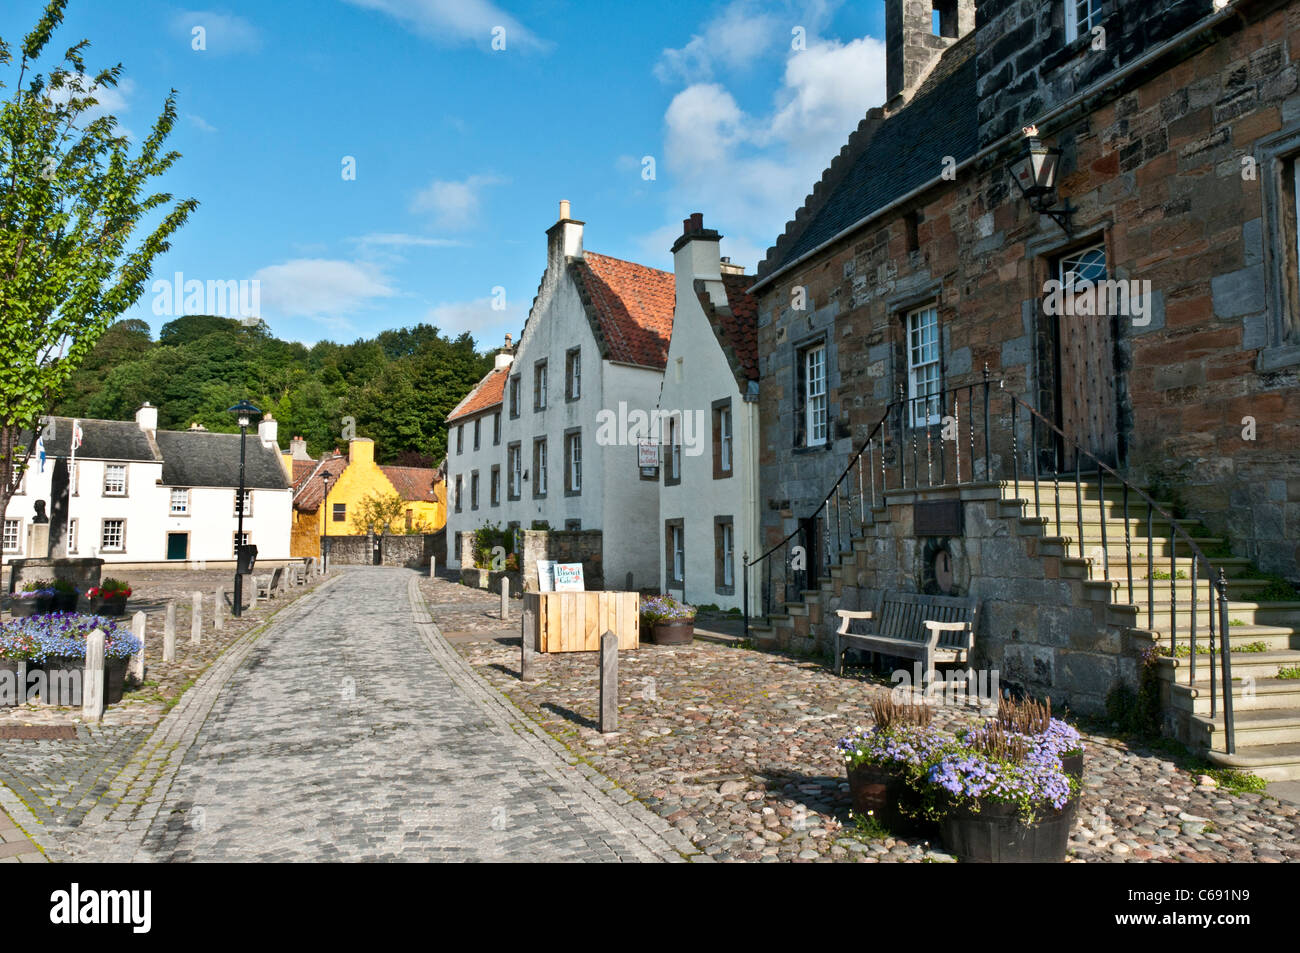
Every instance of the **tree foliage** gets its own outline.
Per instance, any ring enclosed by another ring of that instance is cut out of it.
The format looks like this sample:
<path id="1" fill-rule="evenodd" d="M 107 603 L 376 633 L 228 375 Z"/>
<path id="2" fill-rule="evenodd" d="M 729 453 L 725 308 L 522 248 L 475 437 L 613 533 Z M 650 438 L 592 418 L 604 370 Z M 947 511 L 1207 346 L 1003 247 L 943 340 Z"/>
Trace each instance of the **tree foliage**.
<path id="1" fill-rule="evenodd" d="M 192 198 L 174 202 L 170 193 L 152 191 L 151 182 L 172 166 L 180 154 L 163 148 L 177 117 L 173 90 L 156 121 L 136 150 L 122 133 L 112 115 L 96 115 L 97 93 L 119 84 L 121 64 L 88 75 L 84 58 L 89 41 L 80 41 L 46 74 L 35 70 L 61 19 L 67 0 L 50 0 L 43 15 L 22 42 L 11 97 L 0 104 L 0 517 L 17 488 L 36 441 L 39 418 L 50 411 L 76 369 L 85 362 L 110 324 L 141 296 L 155 258 L 169 248 L 169 237 L 182 226 L 197 204 Z M 0 67 L 12 67 L 15 53 L 0 37 Z M 155 223 L 137 243 L 134 235 L 146 217 Z M 115 344 L 119 347 L 139 328 L 122 327 Z M 11 87 L 0 78 L 0 90 Z"/>
<path id="2" fill-rule="evenodd" d="M 356 507 L 351 520 L 354 532 L 358 535 L 373 533 L 377 535 L 412 535 L 432 532 L 432 528 L 422 519 L 415 517 L 409 527 L 406 522 L 407 503 L 397 494 L 370 494 Z"/>

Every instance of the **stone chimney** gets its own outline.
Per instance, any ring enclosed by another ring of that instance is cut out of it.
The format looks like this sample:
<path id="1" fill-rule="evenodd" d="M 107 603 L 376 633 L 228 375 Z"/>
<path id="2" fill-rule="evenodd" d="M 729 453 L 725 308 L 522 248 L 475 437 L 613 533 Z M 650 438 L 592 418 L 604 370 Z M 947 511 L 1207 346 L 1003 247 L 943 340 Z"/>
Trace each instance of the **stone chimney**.
<path id="1" fill-rule="evenodd" d="M 510 333 L 506 333 L 504 346 L 495 353 L 495 369 L 500 369 L 507 368 L 512 364 L 514 355 L 514 347 L 512 341 L 512 337 Z"/>
<path id="2" fill-rule="evenodd" d="M 260 439 L 264 446 L 278 449 L 278 423 L 270 412 L 264 414 L 262 419 L 258 426 L 258 434 Z"/>
<path id="3" fill-rule="evenodd" d="M 710 296 L 716 304 L 726 304 L 725 290 L 721 282 L 720 234 L 716 230 L 704 228 L 703 214 L 698 212 L 683 220 L 683 233 L 674 243 L 671 250 L 674 256 L 674 270 L 676 281 L 676 301 L 681 302 L 695 300 L 694 284 L 697 279 L 705 281 Z"/>
<path id="4" fill-rule="evenodd" d="M 547 269 L 549 274 L 553 276 L 559 275 L 567 257 L 581 258 L 583 254 L 583 228 L 585 223 L 571 218 L 569 200 L 561 200 L 559 219 L 547 232 L 548 242 L 548 254 Z"/>
<path id="5" fill-rule="evenodd" d="M 368 438 L 355 437 L 349 441 L 348 450 L 348 466 L 358 464 L 369 465 L 374 463 L 374 443 L 372 439 Z"/>
<path id="6" fill-rule="evenodd" d="M 900 95 L 910 98 L 944 50 L 975 28 L 975 0 L 886 0 L 886 54 L 887 104 Z"/>
<path id="7" fill-rule="evenodd" d="M 290 448 L 290 453 L 291 459 L 301 461 L 309 461 L 312 459 L 308 451 L 305 438 L 299 436 L 295 436 L 291 439 Z"/>
<path id="8" fill-rule="evenodd" d="M 135 419 L 139 428 L 152 436 L 156 433 L 158 425 L 158 410 L 147 401 L 136 411 Z"/>

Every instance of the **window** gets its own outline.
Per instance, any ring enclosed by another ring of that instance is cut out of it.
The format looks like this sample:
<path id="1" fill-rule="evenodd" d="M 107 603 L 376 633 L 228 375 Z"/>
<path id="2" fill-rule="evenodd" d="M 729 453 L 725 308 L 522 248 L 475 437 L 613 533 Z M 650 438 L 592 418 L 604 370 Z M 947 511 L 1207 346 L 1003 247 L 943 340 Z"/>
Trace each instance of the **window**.
<path id="1" fill-rule="evenodd" d="M 728 595 L 734 593 L 734 525 L 732 516 L 715 517 L 715 592 Z"/>
<path id="2" fill-rule="evenodd" d="M 170 491 L 170 513 L 173 515 L 188 515 L 189 511 L 189 490 L 182 488 L 172 488 Z"/>
<path id="3" fill-rule="evenodd" d="M 713 474 L 714 480 L 731 476 L 733 467 L 732 463 L 733 449 L 732 416 L 731 399 L 727 398 L 713 403 Z"/>
<path id="4" fill-rule="evenodd" d="M 500 445 L 501 437 L 501 413 L 499 411 L 494 414 L 493 421 L 493 445 L 496 446 Z"/>
<path id="5" fill-rule="evenodd" d="M 239 552 L 240 545 L 249 545 L 251 541 L 251 534 L 246 531 L 242 533 L 237 532 L 232 535 L 232 555 L 237 559 Z"/>
<path id="6" fill-rule="evenodd" d="M 512 419 L 520 417 L 520 375 L 516 374 L 510 378 L 509 393 L 509 414 Z"/>
<path id="7" fill-rule="evenodd" d="M 20 551 L 20 541 L 21 521 L 17 519 L 5 519 L 3 526 L 3 537 L 2 548 L 4 552 L 16 553 Z"/>
<path id="8" fill-rule="evenodd" d="M 332 521 L 338 523 L 346 522 L 346 503 L 334 503 L 332 506 Z"/>
<path id="9" fill-rule="evenodd" d="M 1100 243 L 1062 257 L 1058 262 L 1058 277 L 1063 290 L 1073 289 L 1081 282 L 1095 282 L 1107 280 L 1107 266 L 1104 244 Z"/>
<path id="10" fill-rule="evenodd" d="M 78 519 L 74 518 L 69 520 L 68 526 L 67 551 L 70 555 L 78 552 Z"/>
<path id="11" fill-rule="evenodd" d="M 581 520 L 575 519 L 566 519 L 564 526 L 566 532 L 576 532 L 581 531 Z"/>
<path id="12" fill-rule="evenodd" d="M 463 453 L 464 442 L 463 425 L 457 425 L 456 431 L 457 443 L 457 454 Z"/>
<path id="13" fill-rule="evenodd" d="M 533 498 L 540 498 L 547 496 L 548 486 L 547 449 L 547 438 L 534 438 L 533 453 Z"/>
<path id="14" fill-rule="evenodd" d="M 803 445 L 809 447 L 825 446 L 828 441 L 828 403 L 826 361 L 826 345 L 819 344 L 806 348 L 801 354 L 800 367 L 802 379 L 799 395 L 802 401 L 801 430 L 805 437 Z"/>
<path id="15" fill-rule="evenodd" d="M 490 505 L 494 507 L 500 505 L 501 499 L 501 470 L 499 465 L 495 465 L 491 467 L 490 476 Z"/>
<path id="16" fill-rule="evenodd" d="M 124 551 L 125 519 L 105 519 L 101 525 L 101 551 Z"/>
<path id="17" fill-rule="evenodd" d="M 243 502 L 242 511 L 244 516 L 251 516 L 253 512 L 253 505 L 252 490 L 245 489 L 243 497 Z M 239 494 L 237 489 L 235 495 L 234 515 L 238 516 L 241 510 Z"/>
<path id="18" fill-rule="evenodd" d="M 680 421 L 678 416 L 674 415 L 667 418 L 667 447 L 664 471 L 664 479 L 665 485 L 676 485 L 680 483 L 681 477 L 681 444 Z"/>
<path id="19" fill-rule="evenodd" d="M 479 507 L 479 475 L 478 471 L 473 471 L 470 478 L 471 498 L 471 509 L 476 511 Z"/>
<path id="20" fill-rule="evenodd" d="M 460 474 L 455 477 L 454 494 L 454 504 L 456 512 L 462 512 L 462 488 L 463 478 Z"/>
<path id="21" fill-rule="evenodd" d="M 567 401 L 577 400 L 581 393 L 581 381 L 580 348 L 569 349 L 566 355 L 566 380 L 565 395 Z"/>
<path id="22" fill-rule="evenodd" d="M 938 424 L 941 416 L 941 383 L 938 336 L 937 307 L 929 306 L 909 312 L 906 318 L 907 333 L 909 417 L 913 428 Z"/>
<path id="23" fill-rule="evenodd" d="M 473 447 L 474 451 L 478 451 L 480 449 L 481 437 L 481 418 L 475 418 L 473 425 Z"/>
<path id="24" fill-rule="evenodd" d="M 570 430 L 565 433 L 565 489 L 566 495 L 576 495 L 580 493 L 582 488 L 582 446 L 580 430 Z"/>
<path id="25" fill-rule="evenodd" d="M 122 496 L 126 494 L 127 478 L 127 469 L 125 464 L 106 464 L 104 471 L 104 495 Z"/>
<path id="26" fill-rule="evenodd" d="M 679 519 L 665 521 L 665 551 L 666 583 L 665 588 L 681 588 L 684 584 L 684 522 Z"/>
<path id="27" fill-rule="evenodd" d="M 536 361 L 534 368 L 534 411 L 545 410 L 547 404 L 547 360 Z"/>
<path id="28" fill-rule="evenodd" d="M 517 441 L 509 445 L 507 451 L 507 463 L 508 477 L 507 492 L 509 500 L 517 500 L 521 498 L 521 445 Z"/>
<path id="29" fill-rule="evenodd" d="M 1092 29 L 1101 23 L 1102 0 L 1064 0 L 1065 6 L 1065 18 L 1066 38 L 1067 42 L 1072 42 L 1081 36 L 1091 33 Z"/>

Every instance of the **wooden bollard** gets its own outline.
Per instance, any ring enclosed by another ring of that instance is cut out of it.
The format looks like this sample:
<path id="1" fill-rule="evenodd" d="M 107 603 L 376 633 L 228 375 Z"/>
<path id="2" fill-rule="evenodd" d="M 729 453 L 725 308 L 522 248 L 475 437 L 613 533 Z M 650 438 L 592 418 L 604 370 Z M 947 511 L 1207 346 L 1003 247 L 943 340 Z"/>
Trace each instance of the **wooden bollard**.
<path id="1" fill-rule="evenodd" d="M 510 586 L 509 579 L 503 576 L 500 581 L 500 619 L 504 621 L 509 620 L 509 600 Z"/>
<path id="2" fill-rule="evenodd" d="M 213 611 L 213 626 L 215 631 L 223 631 L 225 622 L 224 609 L 225 611 L 224 588 L 219 586 L 214 592 Z"/>
<path id="3" fill-rule="evenodd" d="M 258 601 L 256 576 L 249 574 L 244 587 L 250 592 L 249 610 L 255 609 Z"/>
<path id="4" fill-rule="evenodd" d="M 169 602 L 166 609 L 164 628 L 163 660 L 167 662 L 175 661 L 176 625 L 176 607 L 174 602 Z"/>
<path id="5" fill-rule="evenodd" d="M 102 720 L 105 704 L 105 635 L 102 630 L 96 629 L 86 638 L 86 651 L 82 690 L 82 719 L 98 722 Z"/>
<path id="6" fill-rule="evenodd" d="M 140 643 L 140 649 L 132 659 L 132 671 L 137 681 L 143 684 L 145 672 L 145 646 L 147 615 L 142 611 L 137 611 L 132 618 L 132 633 Z"/>
<path id="7" fill-rule="evenodd" d="M 430 556 L 429 563 L 429 576 L 431 579 L 436 577 L 436 556 Z"/>
<path id="8" fill-rule="evenodd" d="M 194 591 L 192 594 L 192 607 L 191 630 L 190 645 L 201 645 L 201 637 L 203 621 L 202 614 L 202 601 L 203 599 L 201 591 Z"/>
<path id="9" fill-rule="evenodd" d="M 618 727 L 618 639 L 612 631 L 608 630 L 601 636 L 600 661 L 600 703 L 599 728 L 602 733 L 615 732 Z"/>
<path id="10" fill-rule="evenodd" d="M 536 653 L 536 614 L 529 601 L 526 597 L 521 620 L 521 680 L 527 682 L 533 681 L 535 677 Z"/>

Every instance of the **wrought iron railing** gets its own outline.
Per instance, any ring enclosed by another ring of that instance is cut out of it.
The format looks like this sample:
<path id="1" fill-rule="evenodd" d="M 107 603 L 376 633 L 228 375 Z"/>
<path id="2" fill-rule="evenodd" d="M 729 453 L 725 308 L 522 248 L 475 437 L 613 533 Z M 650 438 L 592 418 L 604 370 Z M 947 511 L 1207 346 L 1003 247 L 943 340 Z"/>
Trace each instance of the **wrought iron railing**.
<path id="1" fill-rule="evenodd" d="M 1016 500 L 1027 489 L 1026 510 L 1064 539 L 1065 556 L 1076 555 L 1117 592 L 1122 584 L 1129 604 L 1136 605 L 1130 501 L 1135 496 L 1146 504 L 1145 532 L 1137 537 L 1145 542 L 1147 630 L 1155 631 L 1157 583 L 1168 583 L 1168 649 L 1175 658 L 1179 650 L 1179 545 L 1185 547 L 1189 574 L 1189 683 L 1194 691 L 1197 674 L 1200 581 L 1206 584 L 1211 720 L 1217 717 L 1221 694 L 1227 754 L 1235 751 L 1227 585 L 1222 568 L 1217 572 L 1193 538 L 1152 498 L 1034 408 L 990 378 L 986 369 L 982 381 L 920 397 L 901 397 L 889 404 L 808 520 L 754 559 L 744 556 L 743 601 L 745 636 L 750 626 L 750 570 L 757 566 L 762 577 L 761 600 L 764 616 L 772 615 L 775 586 L 783 587 L 783 603 L 797 602 L 818 583 L 808 573 L 819 561 L 812 556 L 811 526 L 822 544 L 826 571 L 852 541 L 868 536 L 867 513 L 890 492 L 952 487 L 1011 479 Z M 1108 481 L 1120 494 L 1124 541 L 1124 569 L 1121 579 L 1113 579 L 1108 537 Z M 1099 546 L 1086 553 L 1084 479 L 1096 475 Z M 1154 533 L 1155 515 L 1168 524 L 1169 580 L 1156 579 L 1155 543 L 1167 541 Z M 1074 492 L 1074 526 L 1062 518 L 1061 492 L 1072 483 Z M 1062 468 L 1057 462 L 1072 451 L 1073 467 Z M 1022 473 L 1022 456 L 1028 450 L 1029 475 Z M 781 566 L 779 582 L 772 580 L 777 558 Z M 1041 446 L 1040 433 L 1047 435 L 1050 446 Z"/>

